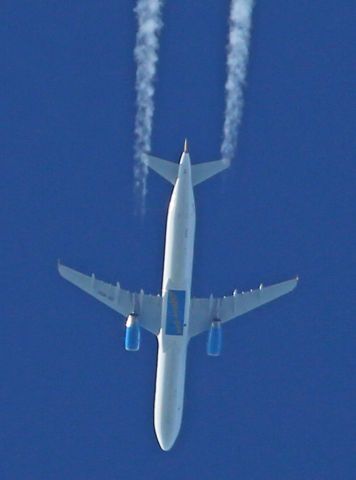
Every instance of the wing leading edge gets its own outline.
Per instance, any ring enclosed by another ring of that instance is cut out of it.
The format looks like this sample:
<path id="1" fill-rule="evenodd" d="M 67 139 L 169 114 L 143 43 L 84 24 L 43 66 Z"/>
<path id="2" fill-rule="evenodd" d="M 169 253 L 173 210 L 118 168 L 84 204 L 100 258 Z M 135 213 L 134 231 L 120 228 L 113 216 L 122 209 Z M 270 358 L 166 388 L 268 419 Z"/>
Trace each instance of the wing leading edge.
<path id="1" fill-rule="evenodd" d="M 262 285 L 257 289 L 246 292 L 238 293 L 235 291 L 233 295 L 220 298 L 191 298 L 189 335 L 192 337 L 209 329 L 211 325 L 212 320 L 216 318 L 221 320 L 223 323 L 243 314 L 290 292 L 295 288 L 298 282 L 298 276 L 296 278 L 266 287 Z"/>
<path id="2" fill-rule="evenodd" d="M 58 262 L 58 270 L 61 276 L 71 283 L 122 315 L 126 317 L 131 313 L 136 313 L 139 319 L 140 325 L 147 330 L 156 335 L 158 334 L 161 324 L 161 314 L 162 300 L 161 296 L 148 295 L 143 292 L 135 293 L 130 292 L 121 288 L 119 282 L 115 285 L 110 284 L 96 278 L 94 274 L 90 276 L 79 272 Z"/>

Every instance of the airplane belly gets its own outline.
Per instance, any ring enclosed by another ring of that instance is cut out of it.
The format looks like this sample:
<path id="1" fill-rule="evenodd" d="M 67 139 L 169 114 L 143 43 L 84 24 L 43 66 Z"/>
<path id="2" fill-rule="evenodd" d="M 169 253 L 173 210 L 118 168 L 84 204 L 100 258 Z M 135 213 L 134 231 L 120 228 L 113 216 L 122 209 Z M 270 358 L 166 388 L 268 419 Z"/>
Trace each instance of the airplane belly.
<path id="1" fill-rule="evenodd" d="M 161 346 L 161 340 L 159 337 L 159 345 L 156 384 L 154 419 L 155 431 L 160 445 L 163 450 L 169 450 L 173 445 L 178 435 L 182 421 L 184 394 L 186 359 L 187 347 L 185 339 L 181 337 L 172 340 L 170 346 L 165 351 Z"/>
<path id="2" fill-rule="evenodd" d="M 164 269 L 162 290 L 174 289 L 181 290 L 190 290 L 192 273 L 195 227 L 195 210 L 194 199 L 192 189 L 184 189 L 173 193 L 168 212 L 166 234 Z"/>
<path id="3" fill-rule="evenodd" d="M 164 267 L 162 287 L 162 307 L 161 328 L 158 338 L 159 345 L 158 352 L 154 416 L 155 431 L 160 445 L 163 450 L 169 450 L 173 445 L 178 435 L 182 420 L 183 411 L 185 376 L 189 321 L 191 284 L 192 274 L 195 227 L 195 207 L 192 183 L 188 166 L 183 168 L 175 185 L 169 207 L 167 220 Z"/>

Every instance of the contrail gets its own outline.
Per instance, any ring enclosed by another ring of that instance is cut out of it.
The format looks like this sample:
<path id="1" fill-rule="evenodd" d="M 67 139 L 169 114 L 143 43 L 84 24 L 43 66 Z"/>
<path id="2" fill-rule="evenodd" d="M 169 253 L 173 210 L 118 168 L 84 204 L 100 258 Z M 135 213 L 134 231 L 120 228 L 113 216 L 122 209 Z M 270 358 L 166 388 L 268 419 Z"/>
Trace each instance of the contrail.
<path id="1" fill-rule="evenodd" d="M 152 122 L 154 110 L 153 95 L 154 97 L 154 82 L 158 58 L 158 53 L 159 43 L 158 38 L 162 26 L 161 15 L 163 0 L 138 0 L 135 10 L 137 17 L 138 25 L 138 29 L 134 54 L 137 65 L 136 80 L 136 89 L 137 97 L 136 101 L 135 138 L 134 152 L 135 160 L 134 174 L 135 180 L 135 189 L 141 197 L 141 212 L 144 213 L 145 209 L 145 198 L 147 191 L 147 186 L 146 188 L 148 168 L 144 160 L 144 153 L 150 151 L 151 143 Z"/>
<path id="2" fill-rule="evenodd" d="M 238 127 L 241 121 L 243 104 L 243 88 L 245 81 L 247 63 L 248 59 L 252 12 L 254 3 L 254 0 L 231 0 L 229 24 L 229 35 L 227 49 L 227 77 L 225 85 L 225 113 L 223 131 L 223 138 L 221 148 L 221 156 L 223 160 L 230 164 L 234 154 L 237 142 Z"/>

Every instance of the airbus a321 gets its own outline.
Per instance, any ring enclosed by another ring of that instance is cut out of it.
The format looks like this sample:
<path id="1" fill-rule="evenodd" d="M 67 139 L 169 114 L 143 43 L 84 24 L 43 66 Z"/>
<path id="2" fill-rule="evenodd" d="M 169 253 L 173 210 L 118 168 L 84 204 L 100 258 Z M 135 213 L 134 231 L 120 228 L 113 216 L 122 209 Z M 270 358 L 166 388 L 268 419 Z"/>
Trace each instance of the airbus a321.
<path id="1" fill-rule="evenodd" d="M 192 272 L 195 230 L 195 205 L 193 188 L 197 185 L 225 169 L 228 165 L 222 160 L 191 165 L 187 142 L 186 140 L 179 164 L 148 155 L 146 159 L 148 166 L 174 186 L 168 210 L 166 233 L 162 290 L 160 295 L 148 295 L 143 292 L 133 293 L 121 288 L 120 284 L 112 285 L 96 278 L 94 274 L 88 276 L 59 263 L 58 268 L 61 276 L 95 298 L 126 317 L 125 348 L 129 351 L 137 351 L 140 347 L 140 327 L 145 329 L 157 336 L 158 342 L 158 350 L 154 413 L 154 422 L 157 439 L 162 449 L 166 451 L 171 449 L 177 438 L 182 421 L 187 348 L 191 338 L 208 330 L 207 355 L 220 356 L 222 345 L 222 325 L 230 320 L 292 291 L 297 285 L 298 277 L 284 282 L 265 287 L 261 284 L 258 289 L 239 293 L 235 290 L 231 296 L 202 298 L 191 297 Z"/>

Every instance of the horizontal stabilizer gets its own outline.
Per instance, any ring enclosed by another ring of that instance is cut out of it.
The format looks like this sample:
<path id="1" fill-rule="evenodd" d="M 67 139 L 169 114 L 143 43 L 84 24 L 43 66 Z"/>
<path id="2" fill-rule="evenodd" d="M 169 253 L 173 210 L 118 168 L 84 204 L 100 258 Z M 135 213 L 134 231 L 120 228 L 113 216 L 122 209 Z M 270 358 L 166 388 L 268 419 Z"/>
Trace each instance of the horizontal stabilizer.
<path id="1" fill-rule="evenodd" d="M 221 160 L 217 161 L 208 162 L 192 165 L 192 182 L 194 186 L 200 183 L 217 174 L 226 169 L 230 165 L 226 161 Z"/>
<path id="2" fill-rule="evenodd" d="M 145 156 L 146 164 L 153 170 L 158 174 L 164 178 L 169 182 L 174 185 L 178 176 L 179 164 L 146 154 Z"/>

